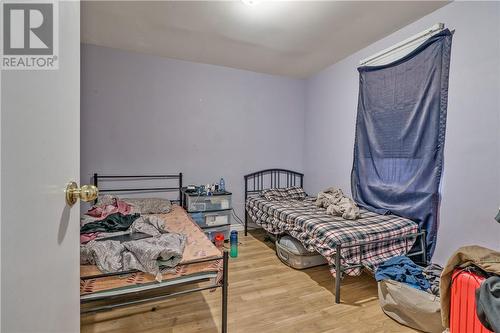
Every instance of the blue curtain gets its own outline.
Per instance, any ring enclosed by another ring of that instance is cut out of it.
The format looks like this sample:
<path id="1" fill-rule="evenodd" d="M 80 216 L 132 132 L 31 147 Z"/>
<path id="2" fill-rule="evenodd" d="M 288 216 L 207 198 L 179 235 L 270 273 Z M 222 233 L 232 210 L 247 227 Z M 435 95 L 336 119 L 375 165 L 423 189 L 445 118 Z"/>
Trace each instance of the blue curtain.
<path id="1" fill-rule="evenodd" d="M 452 33 L 447 29 L 431 37 L 414 51 L 402 58 L 389 64 L 380 66 L 366 66 L 358 68 L 359 74 L 359 95 L 357 115 L 353 166 L 351 180 L 353 198 L 361 206 L 381 214 L 391 213 L 408 218 L 418 223 L 427 233 L 427 256 L 430 261 L 435 248 L 438 227 L 439 187 L 443 166 L 443 152 L 445 137 L 449 69 Z"/>

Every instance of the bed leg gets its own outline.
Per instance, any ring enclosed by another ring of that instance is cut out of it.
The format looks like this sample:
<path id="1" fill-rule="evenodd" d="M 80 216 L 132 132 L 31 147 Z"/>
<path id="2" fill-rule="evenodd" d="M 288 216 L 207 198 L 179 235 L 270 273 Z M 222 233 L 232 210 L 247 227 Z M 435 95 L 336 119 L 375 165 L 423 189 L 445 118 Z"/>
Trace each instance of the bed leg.
<path id="1" fill-rule="evenodd" d="M 335 303 L 339 304 L 340 302 L 340 288 L 342 276 L 341 263 L 341 243 L 336 245 L 335 264 L 336 275 L 335 280 Z"/>
<path id="2" fill-rule="evenodd" d="M 227 310 L 228 294 L 228 269 L 229 259 L 228 252 L 224 250 L 223 257 L 223 265 L 222 298 L 222 327 L 221 329 L 222 333 L 227 333 L 227 316 L 228 308 Z"/>
<path id="3" fill-rule="evenodd" d="M 247 236 L 248 230 L 248 216 L 246 210 L 244 212 L 245 215 L 244 220 L 244 235 Z"/>
<path id="4" fill-rule="evenodd" d="M 427 265 L 427 260 L 426 237 L 426 233 L 424 229 L 421 236 L 421 247 L 422 251 L 423 263 L 426 267 Z"/>

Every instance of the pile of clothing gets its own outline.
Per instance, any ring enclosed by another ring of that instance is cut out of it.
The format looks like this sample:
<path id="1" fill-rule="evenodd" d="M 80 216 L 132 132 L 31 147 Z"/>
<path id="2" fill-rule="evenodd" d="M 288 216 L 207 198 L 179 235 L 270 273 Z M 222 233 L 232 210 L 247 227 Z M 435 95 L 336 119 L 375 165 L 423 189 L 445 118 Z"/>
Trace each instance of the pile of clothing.
<path id="1" fill-rule="evenodd" d="M 124 231 L 128 230 L 131 225 L 141 214 L 136 213 L 132 214 L 132 205 L 116 198 L 115 198 L 110 202 L 94 206 L 83 215 L 81 223 L 80 236 L 80 243 L 86 243 L 99 237 L 100 238 L 108 236 L 109 233 Z"/>
<path id="2" fill-rule="evenodd" d="M 111 273 L 132 270 L 137 270 L 154 275 L 157 281 L 162 281 L 162 273 L 176 266 L 182 259 L 187 236 L 181 234 L 167 232 L 163 219 L 153 215 L 142 215 L 134 210 L 131 204 L 116 198 L 110 202 L 102 203 L 91 208 L 83 217 L 80 232 L 80 261 L 82 265 L 90 264 L 95 265 L 104 273 Z M 121 236 L 133 235 L 137 237 L 121 237 Z"/>
<path id="3" fill-rule="evenodd" d="M 386 261 L 378 267 L 375 274 L 375 278 L 377 281 L 386 280 L 392 280 L 404 283 L 414 288 L 422 290 L 438 296 L 440 295 L 439 286 L 441 273 L 444 269 L 442 267 L 436 264 L 431 264 L 424 268 L 416 264 L 409 258 L 405 256 L 396 256 Z"/>
<path id="4" fill-rule="evenodd" d="M 353 200 L 345 196 L 341 190 L 334 187 L 330 187 L 323 191 L 318 193 L 316 204 L 319 208 L 320 207 L 326 208 L 326 213 L 332 215 L 337 216 L 341 216 L 345 219 L 352 220 L 356 219 L 360 216 L 360 212 L 359 208 Z"/>

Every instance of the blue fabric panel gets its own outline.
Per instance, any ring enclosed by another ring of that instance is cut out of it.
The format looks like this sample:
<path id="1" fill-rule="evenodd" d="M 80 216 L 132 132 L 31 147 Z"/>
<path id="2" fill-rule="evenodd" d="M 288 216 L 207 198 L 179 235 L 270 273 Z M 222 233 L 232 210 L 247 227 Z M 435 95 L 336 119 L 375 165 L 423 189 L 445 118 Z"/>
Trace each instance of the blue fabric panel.
<path id="1" fill-rule="evenodd" d="M 353 164 L 351 182 L 353 198 L 360 205 L 371 211 L 383 214 L 391 213 L 416 221 L 427 233 L 427 253 L 429 261 L 434 251 L 438 229 L 439 187 L 443 164 L 443 152 L 445 137 L 449 69 L 452 33 L 447 29 L 430 38 L 415 50 L 403 58 L 389 64 L 380 66 L 366 66 L 358 68 L 360 82 Z"/>

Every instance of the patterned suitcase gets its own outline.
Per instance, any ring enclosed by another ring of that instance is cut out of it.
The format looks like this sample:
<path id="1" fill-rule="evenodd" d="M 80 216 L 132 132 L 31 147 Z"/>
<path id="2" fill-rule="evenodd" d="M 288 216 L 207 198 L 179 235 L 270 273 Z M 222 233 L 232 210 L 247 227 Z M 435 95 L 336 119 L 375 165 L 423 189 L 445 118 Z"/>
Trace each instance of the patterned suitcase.
<path id="1" fill-rule="evenodd" d="M 450 312 L 450 333 L 487 333 L 491 332 L 482 325 L 477 316 L 476 311 L 475 291 L 485 279 L 485 278 L 472 272 L 456 269 L 452 276 L 452 278 Z"/>

